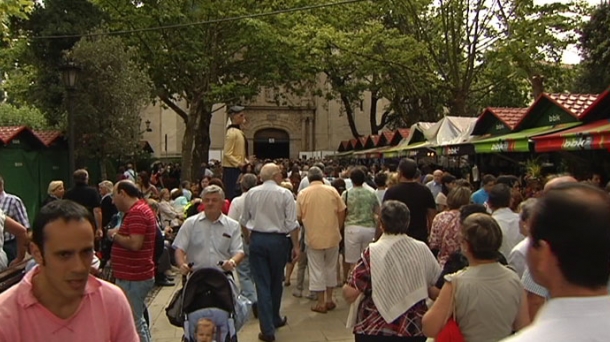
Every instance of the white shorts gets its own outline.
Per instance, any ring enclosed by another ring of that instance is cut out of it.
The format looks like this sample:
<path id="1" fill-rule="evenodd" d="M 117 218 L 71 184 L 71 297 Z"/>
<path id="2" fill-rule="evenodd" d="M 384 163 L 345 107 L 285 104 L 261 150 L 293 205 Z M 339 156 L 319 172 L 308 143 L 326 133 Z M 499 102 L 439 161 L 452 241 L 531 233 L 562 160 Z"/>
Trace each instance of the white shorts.
<path id="1" fill-rule="evenodd" d="M 326 291 L 327 288 L 334 288 L 337 284 L 337 267 L 339 251 L 339 247 L 335 247 L 321 250 L 307 248 L 307 259 L 309 271 L 309 290 L 315 292 Z"/>
<path id="2" fill-rule="evenodd" d="M 355 264 L 360 258 L 362 253 L 369 244 L 374 240 L 376 229 L 371 227 L 353 226 L 346 226 L 345 231 L 345 235 L 344 239 L 345 245 L 345 262 L 351 264 Z"/>

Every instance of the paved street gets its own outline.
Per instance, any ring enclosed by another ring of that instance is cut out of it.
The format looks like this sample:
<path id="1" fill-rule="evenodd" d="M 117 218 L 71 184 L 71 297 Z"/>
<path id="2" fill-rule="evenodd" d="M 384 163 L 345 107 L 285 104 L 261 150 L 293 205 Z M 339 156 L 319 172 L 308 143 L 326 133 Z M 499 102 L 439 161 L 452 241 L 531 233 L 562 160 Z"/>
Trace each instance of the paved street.
<path id="1" fill-rule="evenodd" d="M 335 299 L 338 305 L 335 310 L 326 314 L 313 313 L 310 309 L 312 302 L 304 298 L 299 299 L 292 296 L 292 292 L 295 287 L 293 279 L 292 287 L 285 288 L 282 304 L 282 314 L 288 316 L 288 326 L 279 329 L 276 333 L 276 341 L 281 342 L 320 342 L 327 341 L 344 342 L 353 341 L 351 330 L 344 328 L 349 306 L 343 301 L 339 288 L 335 292 Z M 149 307 L 150 316 L 153 323 L 151 329 L 154 342 L 175 342 L 180 341 L 183 330 L 170 325 L 165 315 L 164 308 L 170 300 L 174 292 L 178 290 L 178 286 L 162 288 L 152 301 Z M 258 320 L 252 318 L 239 334 L 239 342 L 258 341 Z"/>

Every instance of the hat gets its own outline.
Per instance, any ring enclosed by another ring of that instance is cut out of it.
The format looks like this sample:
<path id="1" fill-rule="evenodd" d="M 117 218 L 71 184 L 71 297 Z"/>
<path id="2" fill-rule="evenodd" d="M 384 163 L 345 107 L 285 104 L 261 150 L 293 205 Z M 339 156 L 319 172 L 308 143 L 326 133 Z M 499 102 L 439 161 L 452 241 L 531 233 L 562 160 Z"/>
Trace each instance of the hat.
<path id="1" fill-rule="evenodd" d="M 236 105 L 229 108 L 228 114 L 231 115 L 236 114 L 242 112 L 245 108 L 246 107 Z"/>

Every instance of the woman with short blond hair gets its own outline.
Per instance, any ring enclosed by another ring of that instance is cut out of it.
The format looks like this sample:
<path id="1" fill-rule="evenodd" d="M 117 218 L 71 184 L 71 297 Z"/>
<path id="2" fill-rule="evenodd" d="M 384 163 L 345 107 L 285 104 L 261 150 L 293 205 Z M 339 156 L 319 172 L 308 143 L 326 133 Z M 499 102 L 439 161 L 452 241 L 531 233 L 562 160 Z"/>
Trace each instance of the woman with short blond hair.
<path id="1" fill-rule="evenodd" d="M 55 180 L 50 182 L 48 187 L 47 196 L 42 202 L 42 206 L 44 206 L 49 203 L 59 199 L 62 199 L 64 195 L 65 191 L 64 185 L 63 181 L 59 180 Z"/>

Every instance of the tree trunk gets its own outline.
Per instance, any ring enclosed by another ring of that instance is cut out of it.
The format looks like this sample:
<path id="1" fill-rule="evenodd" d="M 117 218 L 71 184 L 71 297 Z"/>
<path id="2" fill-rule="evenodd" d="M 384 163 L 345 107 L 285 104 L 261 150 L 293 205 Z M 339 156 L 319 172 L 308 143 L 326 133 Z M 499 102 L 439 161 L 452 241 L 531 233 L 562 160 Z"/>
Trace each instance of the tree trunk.
<path id="1" fill-rule="evenodd" d="M 377 104 L 379 99 L 377 96 L 377 91 L 372 91 L 371 94 L 371 104 L 369 112 L 369 118 L 370 122 L 371 134 L 374 135 L 378 134 L 378 132 L 380 128 L 377 124 Z M 384 124 L 383 121 L 382 124 Z"/>
<path id="2" fill-rule="evenodd" d="M 543 94 L 544 90 L 544 76 L 537 74 L 530 76 L 530 78 L 529 78 L 532 88 L 532 94 L 534 99 L 536 99 L 541 95 Z"/>
<path id="3" fill-rule="evenodd" d="M 453 99 L 451 101 L 451 106 L 450 111 L 451 115 L 456 116 L 467 116 L 467 92 L 462 89 L 452 91 L 453 95 Z"/>
<path id="4" fill-rule="evenodd" d="M 198 127 L 199 118 L 198 114 L 195 110 L 196 106 L 192 105 L 190 110 L 188 114 L 188 119 L 185 126 L 185 130 L 183 139 L 182 144 L 181 161 L 181 165 L 182 169 L 181 179 L 186 180 L 192 180 L 193 150 L 196 127 Z"/>
<path id="5" fill-rule="evenodd" d="M 210 135 L 211 113 L 212 107 L 207 105 L 202 101 L 200 101 L 190 108 L 191 110 L 197 112 L 199 118 L 199 125 L 198 125 L 194 135 L 194 149 L 192 155 L 191 176 L 192 176 L 191 180 L 195 180 L 199 175 L 200 166 L 202 162 L 208 162 L 209 158 L 209 150 L 211 142 Z"/>
<path id="6" fill-rule="evenodd" d="M 362 136 L 358 133 L 354 118 L 354 112 L 351 103 L 346 95 L 342 94 L 341 95 L 341 99 L 345 108 L 349 126 L 352 134 L 354 138 L 358 138 Z"/>

